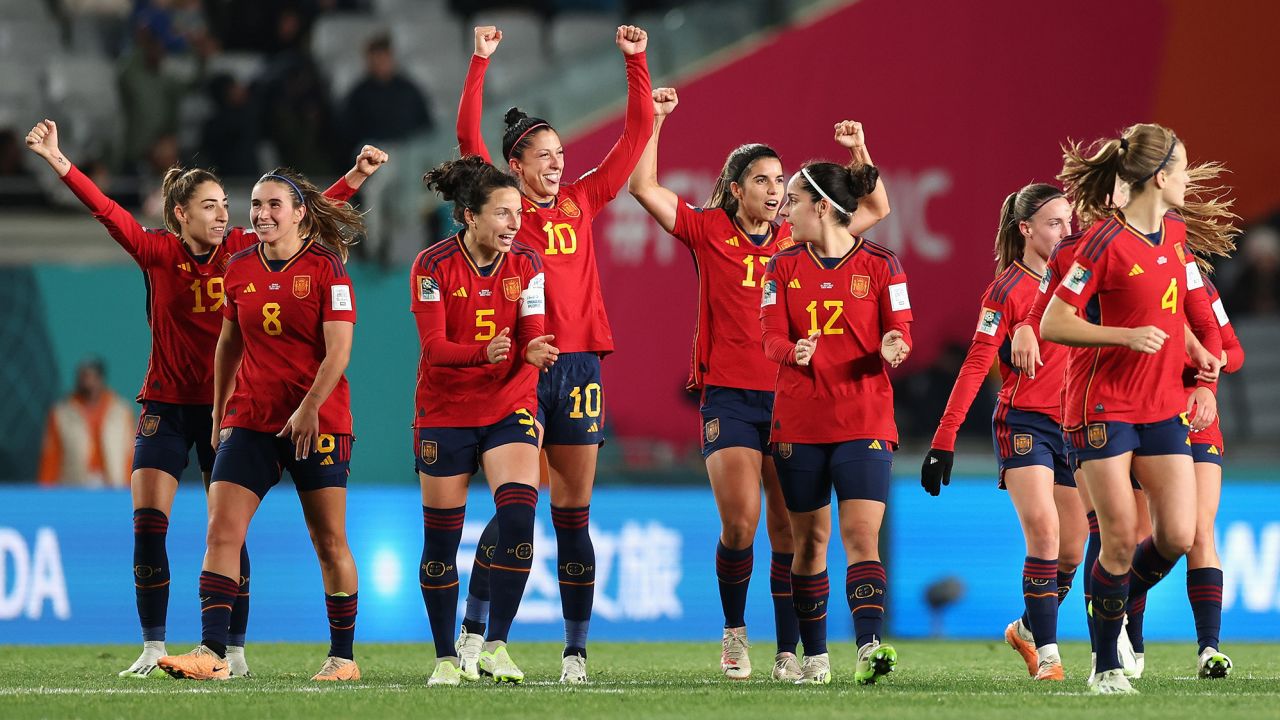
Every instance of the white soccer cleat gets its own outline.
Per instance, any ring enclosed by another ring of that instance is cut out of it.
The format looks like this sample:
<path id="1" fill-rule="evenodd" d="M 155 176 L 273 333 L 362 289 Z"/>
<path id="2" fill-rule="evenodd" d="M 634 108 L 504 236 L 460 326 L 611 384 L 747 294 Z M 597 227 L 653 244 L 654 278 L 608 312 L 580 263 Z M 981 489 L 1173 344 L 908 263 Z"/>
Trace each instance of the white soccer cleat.
<path id="1" fill-rule="evenodd" d="M 831 682 L 831 670 L 828 652 L 811 656 L 806 655 L 800 665 L 801 676 L 794 684 L 817 684 L 826 685 Z"/>
<path id="2" fill-rule="evenodd" d="M 243 646 L 227 646 L 226 659 L 229 665 L 231 678 L 247 678 L 252 676 L 245 657 L 245 650 Z"/>
<path id="3" fill-rule="evenodd" d="M 1128 622 L 1126 614 L 1117 642 L 1117 647 L 1119 656 L 1125 675 L 1132 679 L 1141 678 L 1142 669 L 1139 665 L 1138 655 L 1135 651 L 1131 642 L 1127 630 Z"/>
<path id="4" fill-rule="evenodd" d="M 1134 655 L 1134 667 L 1133 672 L 1130 676 L 1131 679 L 1141 679 L 1143 676 L 1145 668 L 1145 653 L 1135 652 Z"/>
<path id="5" fill-rule="evenodd" d="M 1090 671 L 1087 680 L 1087 684 L 1091 686 L 1094 682 L 1096 674 L 1096 660 L 1097 656 L 1096 652 L 1091 652 Z"/>
<path id="6" fill-rule="evenodd" d="M 750 646 L 746 636 L 745 626 L 737 628 L 724 628 L 722 642 L 722 654 L 720 665 L 722 671 L 726 678 L 733 680 L 744 680 L 750 677 L 752 668 L 748 651 Z"/>
<path id="7" fill-rule="evenodd" d="M 511 658 L 506 645 L 501 643 L 491 651 L 482 651 L 478 661 L 480 675 L 491 677 L 495 683 L 503 683 L 518 684 L 523 682 L 524 674 Z"/>
<path id="8" fill-rule="evenodd" d="M 785 652 L 776 654 L 774 664 L 771 676 L 773 680 L 793 683 L 801 679 L 803 676 L 798 658 L 794 653 Z"/>
<path id="9" fill-rule="evenodd" d="M 164 672 L 158 672 L 157 660 L 167 655 L 164 641 L 144 641 L 144 647 L 140 656 L 129 668 L 118 673 L 118 677 L 124 678 L 143 679 L 153 677 L 163 677 Z"/>
<path id="10" fill-rule="evenodd" d="M 1090 691 L 1095 694 L 1138 694 L 1137 690 L 1133 688 L 1122 669 L 1113 669 L 1096 674 L 1091 680 Z"/>
<path id="11" fill-rule="evenodd" d="M 1202 679 L 1220 679 L 1228 676 L 1232 668 L 1232 663 L 1229 657 L 1215 648 L 1209 647 L 1200 654 L 1198 660 L 1198 677 Z"/>
<path id="12" fill-rule="evenodd" d="M 560 679 L 560 683 L 571 684 L 584 684 L 588 682 L 588 678 L 586 670 L 586 658 L 575 654 L 567 656 L 562 659 L 562 673 Z"/>
<path id="13" fill-rule="evenodd" d="M 467 632 L 465 628 L 460 630 L 459 636 L 455 643 L 455 648 L 458 654 L 460 675 L 463 680 L 476 681 L 480 679 L 478 660 L 484 644 L 483 635 Z"/>
<path id="14" fill-rule="evenodd" d="M 464 678 L 458 666 L 449 660 L 439 660 L 432 674 L 428 679 L 427 684 L 428 687 L 446 686 L 459 686 Z"/>

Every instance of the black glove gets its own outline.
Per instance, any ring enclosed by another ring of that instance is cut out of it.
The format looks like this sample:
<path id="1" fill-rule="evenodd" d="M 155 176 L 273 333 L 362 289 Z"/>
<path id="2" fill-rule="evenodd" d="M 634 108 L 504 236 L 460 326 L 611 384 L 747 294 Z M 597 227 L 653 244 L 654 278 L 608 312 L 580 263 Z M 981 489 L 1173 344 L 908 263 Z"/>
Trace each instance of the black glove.
<path id="1" fill-rule="evenodd" d="M 921 485 L 931 496 L 939 496 L 942 485 L 949 485 L 951 473 L 954 461 L 954 452 L 931 448 L 928 453 L 922 465 L 921 472 Z"/>

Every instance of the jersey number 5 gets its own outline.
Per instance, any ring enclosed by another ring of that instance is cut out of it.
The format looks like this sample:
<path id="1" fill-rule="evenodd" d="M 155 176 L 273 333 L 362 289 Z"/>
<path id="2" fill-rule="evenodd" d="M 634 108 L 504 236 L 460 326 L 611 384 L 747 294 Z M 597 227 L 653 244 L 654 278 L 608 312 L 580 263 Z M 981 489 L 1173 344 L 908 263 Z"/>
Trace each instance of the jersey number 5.
<path id="1" fill-rule="evenodd" d="M 475 340 L 490 340 L 494 338 L 496 334 L 496 325 L 492 320 L 488 319 L 494 315 L 496 311 L 493 309 L 477 309 L 475 319 L 477 331 L 474 337 Z"/>
<path id="2" fill-rule="evenodd" d="M 843 313 L 844 300 L 827 300 L 822 302 L 823 309 L 830 312 L 825 323 L 819 329 L 818 301 L 814 300 L 805 307 L 810 316 L 811 324 L 807 334 L 811 335 L 821 330 L 822 335 L 836 335 L 845 333 L 843 328 L 833 327 Z"/>

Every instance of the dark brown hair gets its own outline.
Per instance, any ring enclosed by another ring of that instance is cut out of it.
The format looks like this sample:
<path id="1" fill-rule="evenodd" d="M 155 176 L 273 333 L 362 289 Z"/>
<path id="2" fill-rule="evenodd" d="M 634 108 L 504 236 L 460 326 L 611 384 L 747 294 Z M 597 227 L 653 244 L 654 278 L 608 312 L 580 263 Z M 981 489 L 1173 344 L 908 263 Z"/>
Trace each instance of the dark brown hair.
<path id="1" fill-rule="evenodd" d="M 301 205 L 306 206 L 306 213 L 299 226 L 299 236 L 304 240 L 316 239 L 338 253 L 344 262 L 348 259 L 350 245 L 356 244 L 365 230 L 362 214 L 346 202 L 338 202 L 325 197 L 322 192 L 304 176 L 291 168 L 278 167 L 263 176 L 257 183 L 274 182 L 282 185 L 288 189 L 295 208 Z"/>
<path id="2" fill-rule="evenodd" d="M 857 209 L 860 200 L 874 191 L 879 179 L 878 169 L 872 165 L 857 163 L 846 166 L 828 162 L 810 161 L 803 166 L 798 176 L 802 187 L 807 189 L 813 202 L 825 199 L 839 205 L 843 210 L 833 207 L 835 219 L 838 225 L 847 226 Z"/>
<path id="3" fill-rule="evenodd" d="M 464 209 L 468 209 L 477 214 L 490 197 L 493 191 L 500 188 L 518 188 L 518 182 L 513 176 L 497 168 L 478 155 L 469 155 L 456 160 L 448 161 L 427 172 L 422 178 L 428 188 L 438 193 L 444 200 L 454 203 L 453 218 L 459 223 L 465 223 Z"/>
<path id="4" fill-rule="evenodd" d="M 761 158 L 772 158 L 781 160 L 775 150 L 769 146 L 757 142 L 737 146 L 728 156 L 709 197 L 703 208 L 721 208 L 731 215 L 736 215 L 738 207 L 738 201 L 731 191 L 731 184 L 741 184 L 754 163 Z"/>
<path id="5" fill-rule="evenodd" d="M 1039 210 L 1051 200 L 1065 196 L 1060 189 L 1052 185 L 1041 183 L 1032 183 L 1007 196 L 1000 211 L 1000 219 L 995 242 L 996 274 L 1000 273 L 1024 254 L 1026 240 L 1019 227 L 1021 222 L 1028 221 Z"/>
<path id="6" fill-rule="evenodd" d="M 536 117 L 532 117 L 515 107 L 510 107 L 504 117 L 505 127 L 502 144 L 503 158 L 508 161 L 514 157 L 519 157 L 539 133 L 553 129 L 547 121 Z"/>

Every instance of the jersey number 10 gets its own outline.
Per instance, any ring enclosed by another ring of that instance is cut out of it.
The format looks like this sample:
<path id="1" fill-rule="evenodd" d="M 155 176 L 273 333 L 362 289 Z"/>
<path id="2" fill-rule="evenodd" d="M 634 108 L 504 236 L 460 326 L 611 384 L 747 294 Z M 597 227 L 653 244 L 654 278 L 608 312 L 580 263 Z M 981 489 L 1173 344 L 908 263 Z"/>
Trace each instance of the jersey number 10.
<path id="1" fill-rule="evenodd" d="M 548 221 L 542 228 L 547 236 L 547 255 L 566 254 L 572 254 L 576 252 L 577 245 L 576 232 L 572 225 L 565 223 L 555 223 Z"/>

